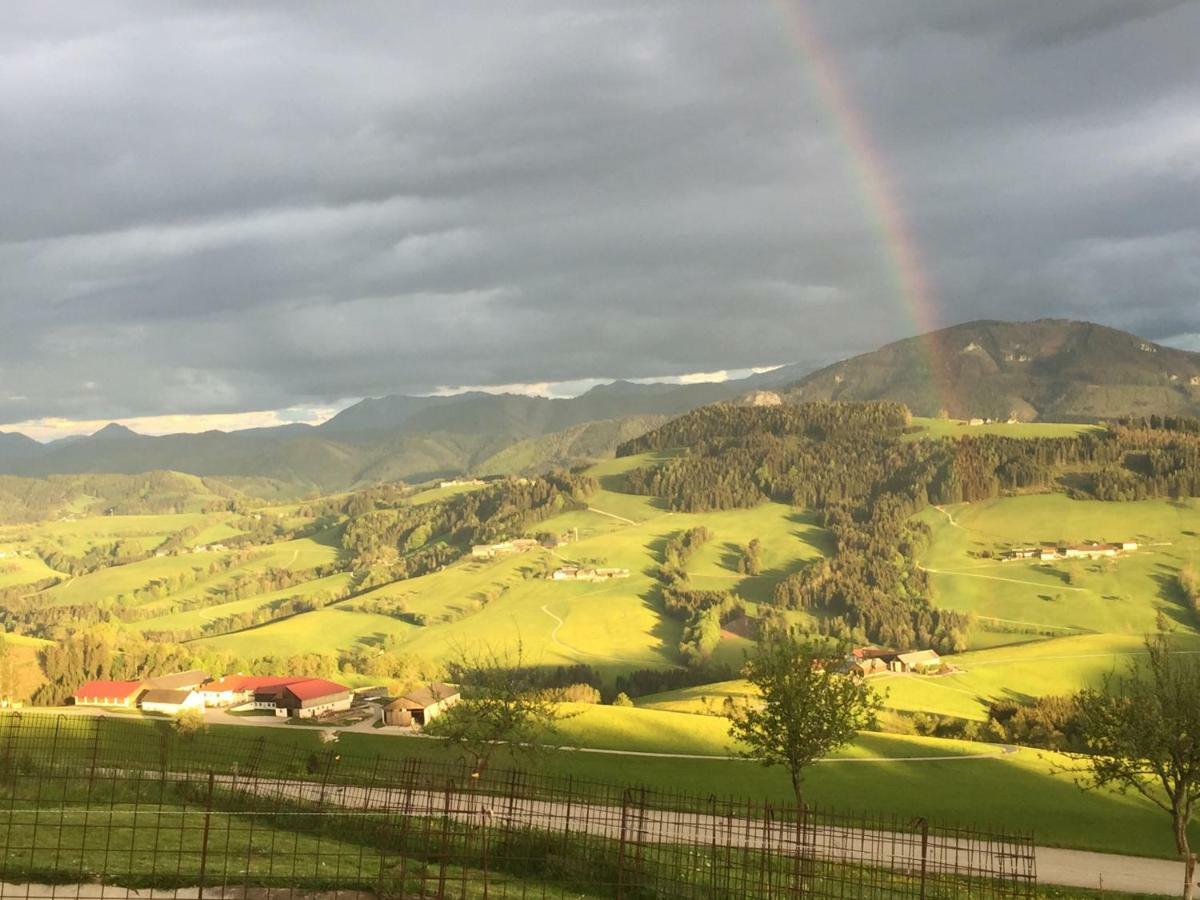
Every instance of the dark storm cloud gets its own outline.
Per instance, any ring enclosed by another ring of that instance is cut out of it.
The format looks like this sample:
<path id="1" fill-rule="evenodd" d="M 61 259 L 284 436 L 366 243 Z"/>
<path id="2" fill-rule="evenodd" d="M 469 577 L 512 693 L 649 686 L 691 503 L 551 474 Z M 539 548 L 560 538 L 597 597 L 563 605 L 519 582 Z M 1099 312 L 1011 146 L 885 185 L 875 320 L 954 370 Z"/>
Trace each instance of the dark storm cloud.
<path id="1" fill-rule="evenodd" d="M 813 359 L 868 349 L 917 327 L 899 288 L 857 156 L 792 30 L 797 9 L 825 47 L 867 129 L 930 274 L 940 321 L 1061 315 L 1103 321 L 1162 340 L 1200 333 L 1200 66 L 1193 46 L 1200 16 L 1197 2 L 923 0 L 905 4 L 665 2 L 588 3 L 400 4 L 29 3 L 7 12 L 0 48 L 0 423 L 44 416 L 91 418 L 319 405 L 341 398 L 449 386 L 648 376 Z"/>

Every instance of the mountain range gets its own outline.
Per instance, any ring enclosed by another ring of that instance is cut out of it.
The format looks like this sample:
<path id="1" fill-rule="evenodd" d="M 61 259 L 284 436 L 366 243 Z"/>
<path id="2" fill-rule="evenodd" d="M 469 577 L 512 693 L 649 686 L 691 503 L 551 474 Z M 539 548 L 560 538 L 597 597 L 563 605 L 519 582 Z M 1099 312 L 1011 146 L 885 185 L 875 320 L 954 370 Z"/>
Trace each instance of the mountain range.
<path id="1" fill-rule="evenodd" d="M 270 428 L 147 436 L 115 423 L 87 436 L 76 436 L 42 444 L 18 433 L 0 433 L 0 473 L 30 477 L 97 472 L 129 474 L 154 470 L 170 470 L 198 475 L 266 479 L 294 486 L 294 493 L 335 490 L 384 481 L 420 481 L 466 473 L 500 474 L 574 464 L 610 454 L 618 444 L 662 423 L 664 419 L 710 403 L 733 399 L 759 386 L 781 386 L 798 376 L 796 366 L 728 382 L 680 385 L 621 381 L 597 387 L 577 397 L 560 399 L 474 392 L 442 397 L 391 396 L 358 402 L 319 425 L 292 424 Z"/>
<path id="2" fill-rule="evenodd" d="M 1091 323 L 1049 319 L 1032 322 L 976 321 L 904 340 L 814 371 L 800 363 L 740 380 L 684 385 L 616 381 L 567 400 L 475 392 L 443 397 L 391 396 L 360 401 L 318 426 L 298 424 L 238 431 L 146 436 L 114 423 L 93 434 L 41 444 L 19 433 L 0 433 L 0 473 L 33 477 L 91 472 L 124 473 L 171 470 L 204 476 L 267 479 L 296 493 L 335 490 L 384 481 L 419 481 L 462 474 L 505 474 L 571 464 L 609 455 L 618 444 L 695 407 L 754 395 L 757 403 L 776 394 L 784 401 L 894 399 L 905 403 L 916 415 L 1054 421 L 1092 421 L 1132 414 L 1200 414 L 1200 354 L 1166 347 L 1127 333 Z"/>

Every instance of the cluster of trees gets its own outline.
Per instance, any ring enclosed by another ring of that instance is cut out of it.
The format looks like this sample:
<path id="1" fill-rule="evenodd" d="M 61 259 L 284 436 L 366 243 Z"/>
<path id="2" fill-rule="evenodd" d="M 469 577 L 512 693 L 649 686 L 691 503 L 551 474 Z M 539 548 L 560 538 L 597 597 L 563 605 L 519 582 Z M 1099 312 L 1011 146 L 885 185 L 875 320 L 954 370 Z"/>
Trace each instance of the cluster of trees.
<path id="1" fill-rule="evenodd" d="M 405 503 L 403 497 L 374 490 L 347 501 L 359 511 L 346 526 L 342 541 L 356 569 L 387 571 L 390 581 L 426 573 L 459 558 L 472 544 L 491 543 L 525 532 L 532 524 L 578 506 L 599 487 L 591 476 L 560 471 L 530 479 L 509 479 L 435 503 L 417 505 Z M 384 505 L 389 497 L 394 505 Z"/>
<path id="2" fill-rule="evenodd" d="M 638 697 L 651 694 L 677 690 L 698 685 L 730 680 L 738 676 L 736 671 L 727 664 L 715 664 L 711 661 L 695 667 L 664 670 L 645 668 L 618 675 L 615 681 L 616 691 L 629 697 Z"/>
<path id="3" fill-rule="evenodd" d="M 320 609 L 351 596 L 353 590 L 348 587 L 339 591 L 327 590 L 281 598 L 252 609 L 208 620 L 201 625 L 185 629 L 159 630 L 148 630 L 143 633 L 150 640 L 181 643 L 208 637 L 221 636 Z"/>
<path id="4" fill-rule="evenodd" d="M 74 577 L 80 577 L 106 568 L 134 563 L 150 558 L 153 554 L 136 544 L 121 540 L 108 544 L 91 546 L 83 556 L 74 556 L 66 553 L 60 548 L 39 548 L 38 553 L 47 566 L 56 571 L 62 572 Z"/>
<path id="5" fill-rule="evenodd" d="M 1144 431 L 1148 430 L 1177 432 L 1183 434 L 1200 435 L 1200 418 L 1195 417 L 1152 414 L 1148 417 L 1143 416 L 1137 417 L 1128 416 L 1119 418 L 1115 424 L 1121 427 L 1133 430 Z"/>
<path id="6" fill-rule="evenodd" d="M 913 503 L 894 494 L 883 494 L 857 508 L 841 505 L 822 511 L 822 522 L 834 537 L 835 553 L 804 568 L 779 582 L 774 589 L 774 602 L 777 607 L 820 612 L 819 625 L 823 633 L 853 643 L 870 641 L 893 647 L 929 647 L 943 654 L 965 651 L 971 622 L 969 614 L 932 606 L 928 599 L 928 578 L 916 561 L 929 539 L 928 527 L 912 519 Z"/>
<path id="7" fill-rule="evenodd" d="M 703 526 L 697 526 L 672 536 L 666 543 L 658 573 L 665 612 L 685 621 L 678 652 L 689 667 L 702 666 L 707 662 L 720 642 L 722 623 L 745 613 L 741 599 L 734 592 L 695 589 L 690 584 L 685 564 L 697 550 L 711 539 L 711 532 Z"/>
<path id="8" fill-rule="evenodd" d="M 0 588 L 0 615 L 4 608 L 34 594 L 38 594 L 60 583 L 60 579 L 54 575 L 34 581 Z"/>
<path id="9" fill-rule="evenodd" d="M 1180 591 L 1183 596 L 1188 607 L 1196 618 L 1200 621 L 1200 572 L 1192 563 L 1188 563 L 1177 573 L 1177 580 Z"/>
<path id="10" fill-rule="evenodd" d="M 761 551 L 762 547 L 761 542 L 758 538 L 754 538 L 742 550 L 738 560 L 738 573 L 754 576 L 760 575 L 762 571 Z"/>
<path id="11" fill-rule="evenodd" d="M 130 593 L 117 595 L 116 602 L 122 606 L 131 607 L 156 601 L 187 589 L 203 581 L 254 561 L 262 555 L 243 551 L 222 556 L 209 562 L 207 566 L 195 565 L 184 571 L 152 579 Z M 225 600 L 208 600 L 200 598 L 192 606 L 182 605 L 180 609 L 194 608 Z M 129 621 L 136 620 L 137 614 L 132 612 Z"/>
<path id="12" fill-rule="evenodd" d="M 84 633 L 46 647 L 41 651 L 41 666 L 48 681 L 35 691 L 31 701 L 38 705 L 62 705 L 79 685 L 94 679 L 132 680 L 189 668 L 193 661 L 191 655 L 181 647 L 153 642 L 131 641 L 121 648 L 121 652 L 115 652 L 113 643 L 103 636 Z"/>

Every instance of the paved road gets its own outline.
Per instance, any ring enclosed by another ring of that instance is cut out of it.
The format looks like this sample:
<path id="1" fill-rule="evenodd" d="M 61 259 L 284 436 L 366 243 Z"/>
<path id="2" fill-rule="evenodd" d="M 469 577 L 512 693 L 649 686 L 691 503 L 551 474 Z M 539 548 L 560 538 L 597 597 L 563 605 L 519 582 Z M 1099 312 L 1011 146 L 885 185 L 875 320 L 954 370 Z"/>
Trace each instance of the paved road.
<path id="1" fill-rule="evenodd" d="M 564 828 L 563 805 L 537 800 L 517 800 L 470 793 L 435 791 L 372 790 L 348 786 L 331 788 L 303 781 L 259 781 L 252 790 L 272 795 L 358 809 L 384 809 L 418 815 L 449 815 L 456 820 L 478 824 L 508 819 L 513 825 L 546 829 Z M 784 851 L 794 846 L 794 831 L 791 825 L 687 812 L 647 810 L 632 824 L 621 808 L 590 803 L 571 807 L 570 828 L 617 840 L 625 830 L 636 828 L 646 842 L 691 843 Z M 1181 892 L 1183 873 L 1182 862 L 1045 847 L 1035 847 L 1036 875 L 1040 884 L 1170 895 Z M 907 870 L 920 864 L 920 842 L 909 835 L 844 829 L 828 826 L 814 829 L 805 843 L 813 854 L 824 859 L 853 859 Z M 976 866 L 993 871 L 1020 871 L 1023 862 L 1007 856 L 1005 848 L 970 843 L 948 837 L 930 836 L 927 861 L 930 871 L 951 870 L 971 851 Z M 225 777 L 226 786 L 232 786 L 233 778 Z"/>
<path id="2" fill-rule="evenodd" d="M 1038 877 L 1041 883 L 1111 890 L 1177 895 L 1180 891 L 1183 875 L 1183 863 L 1175 861 L 1045 847 L 1037 847 L 1036 852 Z M 937 761 L 979 761 L 1021 751 L 1017 747 L 1003 746 L 984 753 L 959 756 L 933 756 L 908 758 L 872 757 L 826 759 L 822 763 L 923 763 Z M 259 727 L 300 727 L 272 717 L 237 717 L 220 710 L 208 710 L 209 722 Z M 645 751 L 628 751 L 591 748 L 565 748 L 583 752 L 622 756 L 692 759 L 725 759 L 729 757 L 708 757 L 692 754 L 664 754 Z M 405 734 L 407 730 L 398 728 L 374 729 L 369 720 L 351 728 L 334 730 L 386 734 Z M 92 715 L 103 714 L 99 710 L 69 707 L 72 714 Z"/>

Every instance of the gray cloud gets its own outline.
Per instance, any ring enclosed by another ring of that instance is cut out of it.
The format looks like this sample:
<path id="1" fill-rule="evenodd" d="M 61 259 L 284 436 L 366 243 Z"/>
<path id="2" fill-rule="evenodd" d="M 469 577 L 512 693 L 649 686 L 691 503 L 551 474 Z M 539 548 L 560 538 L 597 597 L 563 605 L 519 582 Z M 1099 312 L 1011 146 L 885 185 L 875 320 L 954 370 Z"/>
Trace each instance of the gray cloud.
<path id="1" fill-rule="evenodd" d="M 1200 333 L 1200 67 L 1194 49 L 1200 3 L 920 1 L 906 4 L 663 2 L 356 4 L 96 3 L 27 4 L 9 12 L 0 43 L 0 395 L 0 423 L 50 415 L 91 418 L 323 405 L 339 398 L 458 385 L 637 377 L 815 359 L 869 349 L 919 327 L 899 289 L 872 177 L 885 174 L 930 277 L 939 321 L 1061 315 L 1098 320 L 1163 340 Z M 868 159 L 846 136 L 847 121 L 822 91 L 819 67 L 794 35 L 798 14 L 816 35 L 872 141 Z"/>

